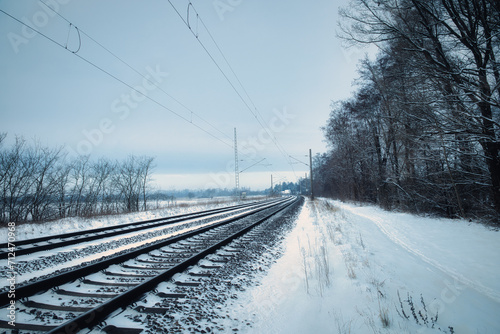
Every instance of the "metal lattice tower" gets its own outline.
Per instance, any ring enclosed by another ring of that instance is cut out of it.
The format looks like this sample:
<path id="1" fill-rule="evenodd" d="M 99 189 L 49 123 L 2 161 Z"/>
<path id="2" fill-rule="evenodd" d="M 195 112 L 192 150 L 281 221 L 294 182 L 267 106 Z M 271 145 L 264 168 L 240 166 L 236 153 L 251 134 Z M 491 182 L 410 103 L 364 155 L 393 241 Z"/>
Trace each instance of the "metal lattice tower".
<path id="1" fill-rule="evenodd" d="M 234 130 L 234 143 L 235 161 L 235 182 L 236 192 L 239 193 L 239 176 L 238 157 L 237 138 L 237 132 L 235 127 Z"/>

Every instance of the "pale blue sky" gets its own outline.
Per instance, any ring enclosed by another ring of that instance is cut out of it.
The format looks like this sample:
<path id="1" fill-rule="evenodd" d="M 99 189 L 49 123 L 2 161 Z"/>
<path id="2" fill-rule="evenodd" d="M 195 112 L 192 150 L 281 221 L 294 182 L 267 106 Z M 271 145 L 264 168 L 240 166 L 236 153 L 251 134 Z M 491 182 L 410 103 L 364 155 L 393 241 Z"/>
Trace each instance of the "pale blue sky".
<path id="1" fill-rule="evenodd" d="M 256 189 L 268 186 L 271 173 L 292 182 L 308 169 L 305 165 L 287 163 L 288 154 L 306 162 L 309 148 L 315 153 L 326 151 L 320 127 L 326 123 L 332 101 L 350 96 L 358 58 L 363 56 L 363 50 L 343 50 L 335 34 L 338 7 L 347 5 L 347 1 L 319 0 L 312 1 L 300 0 L 280 1 L 248 0 L 192 1 L 194 7 L 222 50 L 250 97 L 250 101 L 233 76 L 192 7 L 189 11 L 191 26 L 246 102 L 242 101 L 167 0 L 130 1 L 124 0 L 42 0 L 80 29 L 80 39 L 77 30 L 37 0 L 0 0 L 0 9 L 33 26 L 73 52 L 81 45 L 76 55 L 32 32 L 0 12 L 0 132 L 8 132 L 10 141 L 17 135 L 37 139 L 51 147 L 65 145 L 69 151 L 120 159 L 130 154 L 156 156 L 158 181 L 166 188 L 221 186 L 234 187 L 233 178 L 230 174 L 234 153 L 232 146 L 233 129 L 237 127 L 242 170 L 265 157 L 265 163 L 254 166 L 241 174 L 241 185 Z M 156 82 L 157 88 L 112 56 L 88 37 L 98 42 L 148 78 Z M 147 98 L 92 66 L 79 57 L 86 59 L 148 96 Z M 171 0 L 183 18 L 187 19 L 188 0 Z M 274 135 L 282 149 L 278 149 L 254 117 L 257 112 L 262 124 Z M 170 98 L 165 92 L 193 111 L 193 115 Z M 200 120 L 197 115 L 208 121 L 209 125 Z"/>

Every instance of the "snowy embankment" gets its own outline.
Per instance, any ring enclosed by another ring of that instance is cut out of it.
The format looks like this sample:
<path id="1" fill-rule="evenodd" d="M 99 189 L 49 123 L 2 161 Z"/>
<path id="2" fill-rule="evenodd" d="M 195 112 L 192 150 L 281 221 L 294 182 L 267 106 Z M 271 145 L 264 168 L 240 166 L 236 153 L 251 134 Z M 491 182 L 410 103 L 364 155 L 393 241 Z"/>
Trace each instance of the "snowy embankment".
<path id="1" fill-rule="evenodd" d="M 285 240 L 285 253 L 270 269 L 258 285 L 241 294 L 231 307 L 232 316 L 254 320 L 252 327 L 241 328 L 242 332 L 261 333 L 500 333 L 500 233 L 479 224 L 472 224 L 467 221 L 419 217 L 407 214 L 387 212 L 374 207 L 361 207 L 323 199 L 313 201 L 306 201 L 295 227 Z"/>

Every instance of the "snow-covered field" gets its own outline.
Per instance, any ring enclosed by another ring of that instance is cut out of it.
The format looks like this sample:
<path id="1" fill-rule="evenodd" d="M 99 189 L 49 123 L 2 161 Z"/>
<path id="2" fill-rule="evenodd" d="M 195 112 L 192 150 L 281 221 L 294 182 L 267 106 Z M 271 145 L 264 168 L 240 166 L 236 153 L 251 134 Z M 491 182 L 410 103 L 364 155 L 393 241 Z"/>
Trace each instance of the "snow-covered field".
<path id="1" fill-rule="evenodd" d="M 292 231 L 284 241 L 285 252 L 262 278 L 259 284 L 240 294 L 237 300 L 228 306 L 233 317 L 251 319 L 253 326 L 240 328 L 240 332 L 259 333 L 500 333 L 500 233 L 482 225 L 455 220 L 418 217 L 408 214 L 387 212 L 371 206 L 357 206 L 318 198 L 315 202 L 307 200 Z"/>

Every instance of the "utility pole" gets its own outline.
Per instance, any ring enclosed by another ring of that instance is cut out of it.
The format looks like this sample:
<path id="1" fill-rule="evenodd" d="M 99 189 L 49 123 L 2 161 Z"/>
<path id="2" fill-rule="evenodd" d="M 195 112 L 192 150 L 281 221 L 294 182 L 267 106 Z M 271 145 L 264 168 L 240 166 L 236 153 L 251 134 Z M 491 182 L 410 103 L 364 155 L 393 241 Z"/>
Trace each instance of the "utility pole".
<path id="1" fill-rule="evenodd" d="M 312 151 L 313 150 L 309 149 L 309 165 L 306 163 L 300 160 L 293 157 L 294 156 L 288 156 L 291 158 L 305 165 L 310 167 L 310 179 L 311 193 L 311 197 L 312 201 L 314 199 L 313 180 L 312 169 L 313 171 L 312 162 Z M 304 179 L 305 183 L 305 185 L 304 186 L 306 192 L 307 190 L 307 185 L 305 180 Z M 307 173 L 305 173 L 305 179 L 307 179 Z"/>
<path id="2" fill-rule="evenodd" d="M 273 191 L 273 177 L 271 173 L 271 187 L 270 194 L 272 197 Z"/>
<path id="3" fill-rule="evenodd" d="M 234 129 L 234 145 L 235 163 L 235 182 L 236 192 L 239 197 L 239 175 L 238 158 L 237 139 L 237 131 L 235 127 Z"/>
<path id="4" fill-rule="evenodd" d="M 310 148 L 309 150 L 309 156 L 310 162 L 309 167 L 310 165 L 310 174 L 311 192 L 311 200 L 314 200 L 313 180 L 313 176 L 312 169 L 313 171 L 312 160 L 312 152 Z"/>

